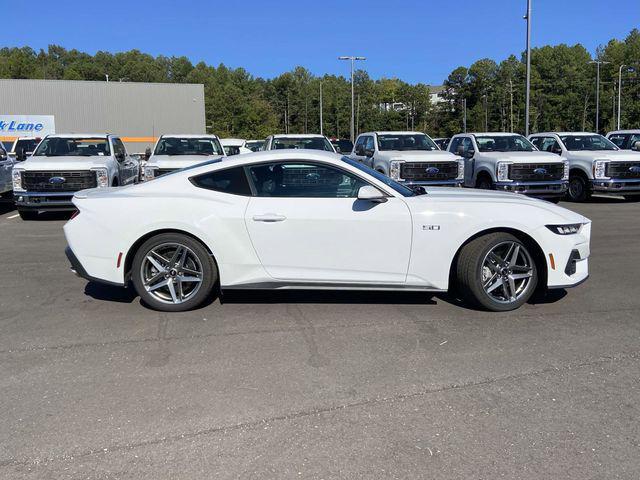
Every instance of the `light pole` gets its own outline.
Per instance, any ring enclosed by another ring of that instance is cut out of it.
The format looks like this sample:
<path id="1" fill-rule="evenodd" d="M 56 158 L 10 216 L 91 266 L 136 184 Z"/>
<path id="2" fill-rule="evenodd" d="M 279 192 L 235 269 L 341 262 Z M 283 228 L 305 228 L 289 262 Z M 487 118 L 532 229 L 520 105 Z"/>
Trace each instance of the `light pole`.
<path id="1" fill-rule="evenodd" d="M 349 60 L 351 63 L 351 119 L 350 128 L 351 142 L 355 142 L 355 121 L 354 114 L 355 116 L 354 103 L 354 62 L 360 60 L 364 61 L 366 58 L 362 56 L 341 56 L 337 58 L 340 60 Z"/>
<path id="2" fill-rule="evenodd" d="M 594 60 L 588 63 L 597 65 L 596 86 L 596 108 L 595 129 L 595 133 L 599 133 L 599 115 L 600 93 L 600 64 L 608 64 L 611 62 L 602 61 L 598 60 Z"/>
<path id="3" fill-rule="evenodd" d="M 618 94 L 618 98 L 617 121 L 617 129 L 619 130 L 621 127 L 621 95 L 622 85 L 621 81 L 622 69 L 625 67 L 629 67 L 625 70 L 628 72 L 633 72 L 634 68 L 630 66 L 622 64 L 624 65 L 620 65 L 619 70 Z"/>
<path id="4" fill-rule="evenodd" d="M 529 111 L 530 101 L 530 79 L 531 57 L 531 0 L 527 0 L 527 12 L 524 18 L 527 22 L 526 45 L 527 56 L 526 57 L 526 88 L 525 111 L 525 136 L 529 136 L 529 121 L 530 115 Z"/>
<path id="5" fill-rule="evenodd" d="M 107 74 L 105 74 L 106 82 L 109 82 L 109 75 Z"/>
<path id="6" fill-rule="evenodd" d="M 323 98 L 322 85 L 322 81 L 320 81 L 319 90 L 319 110 L 320 131 L 320 135 L 323 135 Z"/>

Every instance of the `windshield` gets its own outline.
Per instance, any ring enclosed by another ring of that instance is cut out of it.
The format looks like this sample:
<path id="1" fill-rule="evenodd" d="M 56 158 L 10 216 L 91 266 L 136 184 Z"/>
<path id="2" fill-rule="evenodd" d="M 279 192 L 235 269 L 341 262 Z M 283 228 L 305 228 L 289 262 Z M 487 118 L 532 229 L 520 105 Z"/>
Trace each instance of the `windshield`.
<path id="1" fill-rule="evenodd" d="M 19 149 L 17 148 L 22 147 L 25 153 L 29 153 L 34 151 L 40 141 L 39 137 L 38 139 L 32 138 L 34 139 L 21 139 L 16 141 L 15 150 Z"/>
<path id="2" fill-rule="evenodd" d="M 336 149 L 338 153 L 350 153 L 353 149 L 353 143 L 349 140 L 343 139 L 339 139 L 341 140 L 334 140 L 331 142 Z"/>
<path id="3" fill-rule="evenodd" d="M 476 136 L 475 138 L 480 152 L 514 152 L 523 151 L 530 152 L 536 150 L 534 146 L 524 137 L 520 135 L 497 135 L 495 136 Z"/>
<path id="4" fill-rule="evenodd" d="M 158 142 L 155 148 L 154 155 L 169 155 L 173 156 L 184 155 L 222 155 L 222 150 L 219 144 L 215 139 L 207 138 L 189 138 L 167 137 L 162 137 Z"/>
<path id="5" fill-rule="evenodd" d="M 323 137 L 279 137 L 273 139 L 271 147 L 272 150 L 281 149 L 304 149 L 319 150 L 333 152 L 334 150 L 329 141 Z"/>
<path id="6" fill-rule="evenodd" d="M 374 170 L 359 162 L 353 160 L 348 157 L 342 157 L 342 161 L 360 170 L 382 182 L 403 196 L 406 197 L 416 196 L 418 194 L 415 191 L 410 189 L 391 179 L 385 175 Z"/>
<path id="7" fill-rule="evenodd" d="M 85 138 L 79 137 L 75 138 L 55 137 L 47 137 L 39 144 L 33 156 L 110 156 L 110 147 L 107 138 Z"/>
<path id="8" fill-rule="evenodd" d="M 432 140 L 427 135 L 421 134 L 377 134 L 378 147 L 380 151 L 427 151 L 438 150 L 438 148 Z"/>
<path id="9" fill-rule="evenodd" d="M 258 140 L 256 141 L 247 141 L 245 145 L 245 146 L 253 152 L 255 152 L 261 150 L 265 142 L 264 140 Z"/>
<path id="10" fill-rule="evenodd" d="M 611 141 L 600 135 L 595 134 L 591 135 L 586 135 L 582 136 L 574 135 L 569 135 L 560 137 L 567 150 L 572 151 L 594 151 L 613 150 L 617 150 L 617 148 Z"/>

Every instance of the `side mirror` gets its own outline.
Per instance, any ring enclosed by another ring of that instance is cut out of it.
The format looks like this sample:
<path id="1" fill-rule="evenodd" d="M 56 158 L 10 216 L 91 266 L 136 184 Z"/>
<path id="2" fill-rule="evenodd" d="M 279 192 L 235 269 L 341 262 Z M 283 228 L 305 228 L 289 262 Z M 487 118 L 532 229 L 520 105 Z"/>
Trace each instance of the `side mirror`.
<path id="1" fill-rule="evenodd" d="M 635 151 L 639 151 L 640 153 L 640 141 L 637 141 L 632 145 L 631 150 Z"/>
<path id="2" fill-rule="evenodd" d="M 115 154 L 115 156 L 116 160 L 120 162 L 124 161 L 125 157 L 125 154 L 121 152 L 119 152 Z"/>
<path id="3" fill-rule="evenodd" d="M 362 200 L 377 203 L 383 203 L 387 201 L 387 197 L 381 191 L 374 187 L 369 185 L 361 187 L 358 191 L 358 200 Z"/>
<path id="4" fill-rule="evenodd" d="M 0 148 L 0 161 L 4 161 L 7 160 L 8 156 L 7 152 L 4 149 Z"/>
<path id="5" fill-rule="evenodd" d="M 27 156 L 23 146 L 20 146 L 16 148 L 16 161 L 22 161 L 26 160 Z"/>
<path id="6" fill-rule="evenodd" d="M 464 151 L 464 149 L 462 145 L 459 145 L 456 150 L 456 153 L 457 155 L 462 157 L 465 156 Z"/>
<path id="7" fill-rule="evenodd" d="M 150 146 L 149 148 L 148 146 L 145 150 L 144 156 L 144 160 L 148 160 L 152 154 Z"/>
<path id="8" fill-rule="evenodd" d="M 469 149 L 464 153 L 464 157 L 469 159 L 473 157 L 475 155 L 475 151 L 471 149 Z"/>
<path id="9" fill-rule="evenodd" d="M 372 157 L 374 154 L 374 150 L 372 149 L 365 149 L 364 151 L 364 155 L 367 157 Z"/>
<path id="10" fill-rule="evenodd" d="M 560 147 L 556 146 L 551 150 L 553 154 L 561 155 L 562 153 L 562 149 Z"/>
<path id="11" fill-rule="evenodd" d="M 364 148 L 362 145 L 357 145 L 355 148 L 355 154 L 359 156 L 363 156 L 365 155 Z"/>

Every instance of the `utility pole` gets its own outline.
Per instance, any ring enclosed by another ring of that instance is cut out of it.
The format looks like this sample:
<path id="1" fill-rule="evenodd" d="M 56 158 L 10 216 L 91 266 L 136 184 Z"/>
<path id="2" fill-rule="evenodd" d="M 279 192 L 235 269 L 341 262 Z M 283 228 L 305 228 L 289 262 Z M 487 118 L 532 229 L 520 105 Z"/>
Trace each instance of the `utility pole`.
<path id="1" fill-rule="evenodd" d="M 512 79 L 509 80 L 510 86 L 510 131 L 512 134 L 514 130 L 513 125 L 513 83 Z"/>
<path id="2" fill-rule="evenodd" d="M 109 75 L 107 74 L 105 74 L 106 82 L 109 82 Z"/>
<path id="3" fill-rule="evenodd" d="M 355 111 L 354 78 L 354 62 L 358 60 L 366 61 L 366 58 L 362 56 L 341 56 L 337 58 L 340 60 L 349 60 L 351 63 L 351 123 L 350 128 L 351 142 L 355 141 Z"/>
<path id="4" fill-rule="evenodd" d="M 464 98 L 462 99 L 463 107 L 463 133 L 466 133 L 467 131 L 467 105 L 466 98 Z"/>
<path id="5" fill-rule="evenodd" d="M 529 133 L 530 105 L 530 80 L 531 58 L 531 0 L 527 0 L 527 12 L 524 18 L 527 22 L 526 35 L 526 49 L 527 53 L 526 58 L 526 79 L 525 122 L 525 136 L 528 137 Z"/>
<path id="6" fill-rule="evenodd" d="M 599 117 L 600 95 L 600 64 L 609 64 L 610 62 L 595 60 L 588 62 L 592 64 L 596 64 L 597 68 L 596 79 L 596 107 L 595 128 L 595 132 L 598 133 L 599 131 Z"/>
<path id="7" fill-rule="evenodd" d="M 323 104 L 322 85 L 322 81 L 320 81 L 319 92 L 319 111 L 320 131 L 320 135 L 323 135 Z"/>
<path id="8" fill-rule="evenodd" d="M 483 96 L 484 100 L 485 114 L 485 126 L 484 131 L 487 132 L 488 132 L 488 108 L 487 99 L 487 95 L 486 92 Z"/>
<path id="9" fill-rule="evenodd" d="M 617 121 L 617 127 L 618 131 L 620 129 L 621 117 L 621 93 L 622 85 L 621 80 L 622 70 L 626 65 L 621 64 L 619 68 L 618 90 L 618 100 Z"/>

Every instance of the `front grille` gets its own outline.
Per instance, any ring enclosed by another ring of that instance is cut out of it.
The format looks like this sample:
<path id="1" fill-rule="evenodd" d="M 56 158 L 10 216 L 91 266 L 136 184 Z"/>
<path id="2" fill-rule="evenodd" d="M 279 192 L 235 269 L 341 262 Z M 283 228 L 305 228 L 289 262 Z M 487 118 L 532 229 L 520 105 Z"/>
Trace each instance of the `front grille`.
<path id="1" fill-rule="evenodd" d="M 412 182 L 419 181 L 453 180 L 457 178 L 458 174 L 458 162 L 413 162 L 401 164 L 400 172 L 400 176 L 403 180 Z"/>
<path id="2" fill-rule="evenodd" d="M 23 171 L 22 178 L 23 188 L 27 191 L 42 192 L 74 192 L 79 190 L 97 187 L 97 179 L 95 171 Z"/>
<path id="3" fill-rule="evenodd" d="M 634 162 L 610 162 L 607 166 L 607 171 L 606 175 L 609 177 L 619 179 L 640 179 L 640 161 Z"/>
<path id="4" fill-rule="evenodd" d="M 564 175 L 564 163 L 555 163 L 553 164 L 511 164 L 509 167 L 509 178 L 514 181 L 525 181 L 529 182 L 534 181 L 553 181 L 562 180 Z"/>
<path id="5" fill-rule="evenodd" d="M 166 168 L 164 169 L 160 169 L 156 170 L 156 176 L 159 176 L 174 172 L 175 171 L 179 170 L 177 169 L 170 169 Z"/>

